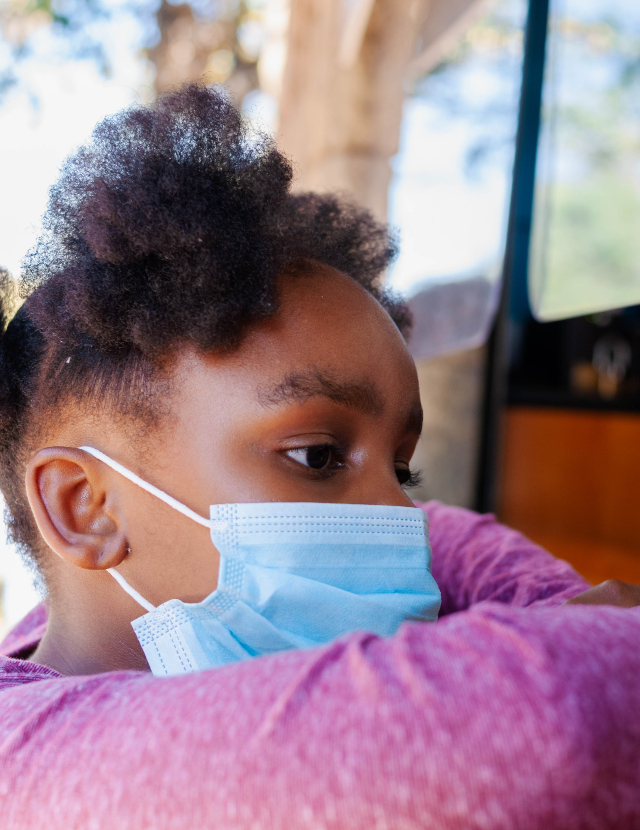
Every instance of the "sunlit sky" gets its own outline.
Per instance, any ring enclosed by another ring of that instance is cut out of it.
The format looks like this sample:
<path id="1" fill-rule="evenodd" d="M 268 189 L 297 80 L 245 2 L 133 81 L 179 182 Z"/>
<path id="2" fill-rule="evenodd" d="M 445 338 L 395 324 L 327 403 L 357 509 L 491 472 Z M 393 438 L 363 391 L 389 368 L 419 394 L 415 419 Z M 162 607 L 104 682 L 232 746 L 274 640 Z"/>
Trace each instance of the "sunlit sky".
<path id="1" fill-rule="evenodd" d="M 91 62 L 52 61 L 50 45 L 44 39 L 39 51 L 20 68 L 20 84 L 6 95 L 0 107 L 0 264 L 16 275 L 22 258 L 35 240 L 49 190 L 65 157 L 85 141 L 98 120 L 136 102 L 148 102 L 153 96 L 149 65 L 135 54 L 141 37 L 133 18 L 124 18 L 111 33 L 109 47 L 114 74 L 107 81 Z M 394 177 L 390 194 L 390 220 L 400 231 L 403 251 L 390 278 L 395 287 L 408 293 L 427 279 L 442 280 L 466 274 L 486 273 L 501 252 L 509 174 L 508 165 L 489 166 L 482 175 L 471 181 L 464 173 L 464 160 L 469 141 L 467 126 L 459 119 L 446 120 L 425 98 L 412 98 L 405 103 L 400 153 L 393 161 Z M 10 626 L 39 600 L 15 551 L 0 548 L 0 578 L 4 583 L 4 613 Z M 262 101 L 265 112 L 274 106 Z"/>

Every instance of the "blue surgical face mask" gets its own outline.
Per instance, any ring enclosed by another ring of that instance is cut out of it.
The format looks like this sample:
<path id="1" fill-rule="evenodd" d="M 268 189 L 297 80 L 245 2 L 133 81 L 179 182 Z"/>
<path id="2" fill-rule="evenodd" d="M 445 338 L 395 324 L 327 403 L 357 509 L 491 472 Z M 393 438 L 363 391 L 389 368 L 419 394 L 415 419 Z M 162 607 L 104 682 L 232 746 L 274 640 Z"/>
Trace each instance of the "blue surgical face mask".
<path id="1" fill-rule="evenodd" d="M 131 623 L 155 676 L 178 675 L 287 649 L 318 646 L 344 633 L 359 629 L 390 636 L 404 620 L 435 621 L 440 607 L 440 590 L 432 577 L 427 518 L 420 508 L 322 503 L 257 503 L 212 505 L 207 520 L 92 447 L 81 448 L 185 515 L 210 529 L 211 538 L 220 555 L 218 588 L 198 604 L 172 599 L 155 608 L 130 586 L 115 569 L 108 569 L 124 590 L 149 612 Z"/>

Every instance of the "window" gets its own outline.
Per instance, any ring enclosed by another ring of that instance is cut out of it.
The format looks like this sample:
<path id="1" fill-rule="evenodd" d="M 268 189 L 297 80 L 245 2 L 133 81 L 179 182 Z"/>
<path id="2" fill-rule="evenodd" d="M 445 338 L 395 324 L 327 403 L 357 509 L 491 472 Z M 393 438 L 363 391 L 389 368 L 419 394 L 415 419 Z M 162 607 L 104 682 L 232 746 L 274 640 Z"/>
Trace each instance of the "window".
<path id="1" fill-rule="evenodd" d="M 547 55 L 529 267 L 529 295 L 532 311 L 539 321 L 550 321 L 640 303 L 640 4 L 635 0 L 551 0 Z"/>
<path id="2" fill-rule="evenodd" d="M 405 101 L 400 150 L 395 160 L 390 197 L 390 221 L 400 229 L 402 247 L 400 257 L 390 277 L 390 285 L 410 295 L 416 323 L 410 347 L 418 359 L 481 345 L 488 335 L 498 301 L 510 191 L 522 69 L 523 28 L 527 11 L 527 0 L 498 0 L 465 34 L 435 70 L 419 80 Z"/>

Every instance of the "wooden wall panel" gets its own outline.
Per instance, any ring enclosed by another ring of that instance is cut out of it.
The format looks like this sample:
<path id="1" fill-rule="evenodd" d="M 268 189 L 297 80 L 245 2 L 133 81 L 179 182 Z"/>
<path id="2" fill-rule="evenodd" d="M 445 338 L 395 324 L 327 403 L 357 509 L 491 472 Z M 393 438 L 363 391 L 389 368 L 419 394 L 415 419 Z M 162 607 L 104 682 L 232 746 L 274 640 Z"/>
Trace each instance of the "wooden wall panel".
<path id="1" fill-rule="evenodd" d="M 499 505 L 498 512 L 501 519 L 570 561 L 589 578 L 596 581 L 613 576 L 640 583 L 640 416 L 635 414 L 549 409 L 529 407 L 509 407 L 504 416 L 504 422 Z"/>

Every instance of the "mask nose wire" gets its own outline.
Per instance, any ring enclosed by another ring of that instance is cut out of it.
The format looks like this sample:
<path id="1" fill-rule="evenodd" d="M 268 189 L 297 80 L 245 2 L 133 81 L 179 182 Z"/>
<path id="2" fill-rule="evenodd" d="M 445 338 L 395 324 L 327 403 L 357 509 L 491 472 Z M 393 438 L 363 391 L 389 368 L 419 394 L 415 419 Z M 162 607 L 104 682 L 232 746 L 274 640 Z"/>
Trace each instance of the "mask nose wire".
<path id="1" fill-rule="evenodd" d="M 219 523 L 206 519 L 171 496 L 138 476 L 100 451 L 89 446 L 83 446 L 78 449 L 82 449 L 146 491 L 155 496 L 179 512 L 201 525 L 211 529 L 213 525 L 217 526 Z M 114 578 L 125 592 L 147 611 L 153 611 L 156 607 L 149 602 L 127 582 L 123 576 L 114 568 L 110 568 L 106 570 Z"/>

